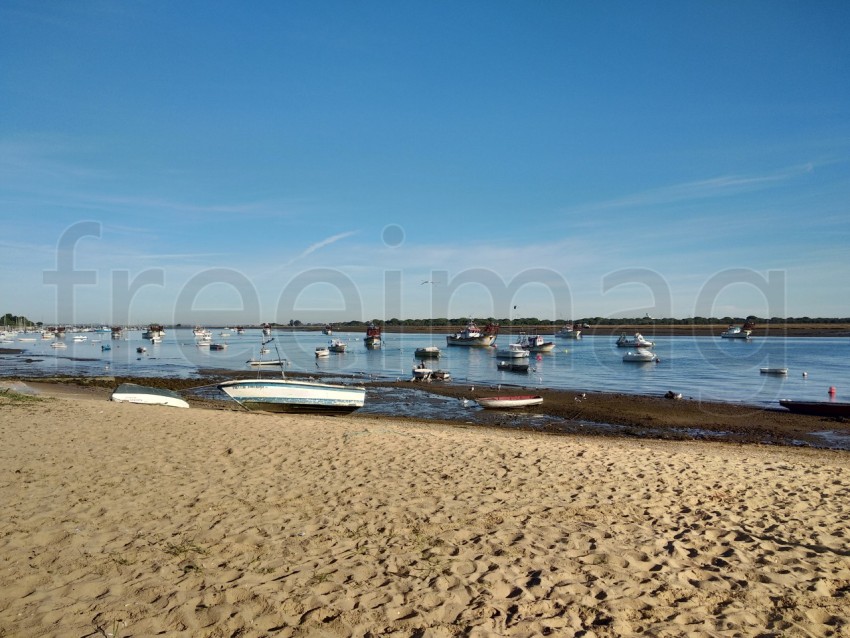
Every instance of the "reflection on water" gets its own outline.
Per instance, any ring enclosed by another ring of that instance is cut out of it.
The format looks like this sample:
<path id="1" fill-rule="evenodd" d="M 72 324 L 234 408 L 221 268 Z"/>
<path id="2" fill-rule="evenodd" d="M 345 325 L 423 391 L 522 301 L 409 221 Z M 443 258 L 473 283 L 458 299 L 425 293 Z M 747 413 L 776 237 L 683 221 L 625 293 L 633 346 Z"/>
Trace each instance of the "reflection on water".
<path id="1" fill-rule="evenodd" d="M 719 339 L 715 337 L 654 337 L 659 363 L 623 363 L 624 349 L 615 347 L 615 336 L 593 336 L 578 340 L 550 338 L 558 343 L 554 352 L 531 356 L 528 373 L 498 371 L 496 348 L 447 348 L 444 335 L 386 334 L 383 349 L 366 350 L 360 333 L 334 334 L 348 344 L 347 352 L 316 359 L 315 346 L 328 344 L 330 338 L 318 332 L 277 332 L 268 357 L 288 360 L 288 370 L 351 379 L 407 380 L 415 363 L 414 349 L 436 344 L 443 354 L 432 366 L 450 371 L 454 384 L 605 391 L 641 394 L 662 394 L 669 390 L 694 398 L 769 405 L 781 398 L 826 400 L 829 386 L 837 387 L 836 401 L 850 391 L 850 370 L 846 364 L 847 338 L 754 338 L 749 341 Z M 90 336 L 85 343 L 66 338 L 67 349 L 54 350 L 48 341 L 10 343 L 2 346 L 23 349 L 23 354 L 0 354 L 0 376 L 48 376 L 57 375 L 198 378 L 213 370 L 243 371 L 247 376 L 257 374 L 246 362 L 260 356 L 261 335 L 258 329 L 222 338 L 216 330 L 212 342 L 227 343 L 224 351 L 197 346 L 190 329 L 169 330 L 159 345 L 141 339 L 141 331 L 130 332 L 127 339 L 118 341 Z M 788 367 L 788 376 L 760 375 L 760 367 Z M 514 340 L 509 334 L 498 337 L 501 345 Z M 146 351 L 136 352 L 141 345 Z"/>

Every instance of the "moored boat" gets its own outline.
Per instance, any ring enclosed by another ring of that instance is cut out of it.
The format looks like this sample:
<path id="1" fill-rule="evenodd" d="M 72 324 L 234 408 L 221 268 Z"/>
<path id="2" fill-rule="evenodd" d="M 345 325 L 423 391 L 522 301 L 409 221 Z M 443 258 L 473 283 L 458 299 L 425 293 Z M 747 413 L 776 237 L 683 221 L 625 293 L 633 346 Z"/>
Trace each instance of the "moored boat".
<path id="1" fill-rule="evenodd" d="M 657 362 L 658 358 L 655 354 L 648 350 L 639 350 L 633 351 L 628 351 L 623 357 L 623 362 L 635 362 L 640 363 L 653 362 Z"/>
<path id="2" fill-rule="evenodd" d="M 616 343 L 617 347 L 642 348 L 650 348 L 654 346 L 654 342 L 647 340 L 641 333 L 637 332 L 632 336 L 627 336 L 625 333 L 621 334 Z"/>
<path id="3" fill-rule="evenodd" d="M 217 387 L 231 398 L 247 409 L 274 412 L 305 412 L 335 414 L 346 414 L 363 407 L 365 400 L 365 387 L 330 384 L 288 379 L 237 379 L 220 383 Z"/>
<path id="4" fill-rule="evenodd" d="M 419 359 L 432 358 L 438 358 L 442 355 L 440 349 L 436 346 L 423 346 L 415 349 L 414 356 Z"/>
<path id="5" fill-rule="evenodd" d="M 781 406 L 795 413 L 818 416 L 839 417 L 850 417 L 850 402 L 820 401 L 799 401 L 787 399 L 778 400 Z"/>
<path id="6" fill-rule="evenodd" d="M 367 325 L 366 335 L 364 341 L 365 347 L 372 349 L 380 348 L 382 343 L 382 332 L 381 327 L 373 323 Z"/>
<path id="7" fill-rule="evenodd" d="M 775 375 L 788 375 L 788 368 L 780 368 L 764 367 L 760 369 L 760 373 L 764 374 Z"/>
<path id="8" fill-rule="evenodd" d="M 543 398 L 538 395 L 517 395 L 515 396 L 507 396 L 485 397 L 477 398 L 476 401 L 482 408 L 493 409 L 518 408 L 534 406 L 539 405 L 543 403 Z"/>
<path id="9" fill-rule="evenodd" d="M 581 325 L 578 323 L 573 323 L 570 325 L 566 325 L 555 333 L 555 337 L 577 339 L 581 338 Z"/>
<path id="10" fill-rule="evenodd" d="M 735 339 L 749 339 L 756 324 L 750 321 L 746 321 L 743 325 L 730 325 L 725 331 L 720 334 L 720 338 Z"/>
<path id="11" fill-rule="evenodd" d="M 190 408 L 189 404 L 177 393 L 167 389 L 147 387 L 131 383 L 123 383 L 116 388 L 111 395 L 111 400 L 117 402 L 125 402 L 141 404 L 162 405 L 171 407 Z"/>
<path id="12" fill-rule="evenodd" d="M 555 343 L 551 341 L 545 341 L 541 335 L 527 335 L 524 333 L 520 333 L 517 343 L 526 350 L 531 353 L 551 352 L 555 347 Z"/>
<path id="13" fill-rule="evenodd" d="M 322 358 L 329 357 L 330 351 L 328 347 L 324 346 L 320 346 L 315 348 L 315 358 Z"/>
<path id="14" fill-rule="evenodd" d="M 497 324 L 489 323 L 482 331 L 471 319 L 464 329 L 452 335 L 446 337 L 448 346 L 483 347 L 488 347 L 494 344 L 498 334 L 499 328 Z"/>
<path id="15" fill-rule="evenodd" d="M 504 348 L 497 350 L 497 357 L 504 359 L 527 359 L 529 356 L 529 351 L 523 347 L 520 343 L 510 343 L 507 348 Z"/>
<path id="16" fill-rule="evenodd" d="M 339 339 L 333 339 L 330 344 L 328 348 L 330 352 L 337 353 L 345 353 L 347 346 L 347 344 Z"/>
<path id="17" fill-rule="evenodd" d="M 530 366 L 528 360 L 529 359 L 511 359 L 513 360 L 498 361 L 497 367 L 500 371 L 521 372 L 528 372 Z"/>

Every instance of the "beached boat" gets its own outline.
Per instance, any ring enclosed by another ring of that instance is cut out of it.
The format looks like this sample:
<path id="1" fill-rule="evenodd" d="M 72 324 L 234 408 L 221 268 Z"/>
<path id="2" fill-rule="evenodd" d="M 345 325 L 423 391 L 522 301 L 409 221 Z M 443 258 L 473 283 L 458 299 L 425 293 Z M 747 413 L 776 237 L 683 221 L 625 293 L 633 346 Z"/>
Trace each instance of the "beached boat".
<path id="1" fill-rule="evenodd" d="M 800 401 L 785 399 L 779 401 L 780 405 L 795 413 L 819 416 L 838 417 L 850 417 L 850 403 L 846 402 L 824 401 Z"/>
<path id="2" fill-rule="evenodd" d="M 499 328 L 497 324 L 488 324 L 482 331 L 471 319 L 464 329 L 452 335 L 446 337 L 448 346 L 483 347 L 488 347 L 494 344 L 498 334 Z"/>
<path id="3" fill-rule="evenodd" d="M 347 344 L 339 339 L 333 339 L 330 344 L 328 348 L 330 352 L 335 353 L 345 353 L 347 346 Z"/>
<path id="4" fill-rule="evenodd" d="M 373 323 L 371 323 L 367 326 L 366 335 L 364 338 L 364 346 L 371 349 L 380 348 L 382 343 L 382 333 L 381 328 Z"/>
<path id="5" fill-rule="evenodd" d="M 433 374 L 433 370 L 425 365 L 424 363 L 420 363 L 412 369 L 413 380 L 418 381 L 429 380 Z"/>
<path id="6" fill-rule="evenodd" d="M 171 407 L 190 408 L 189 404 L 177 393 L 167 389 L 155 388 L 129 383 L 123 383 L 116 388 L 111 395 L 111 400 L 117 402 L 125 402 L 141 404 L 162 405 Z"/>
<path id="7" fill-rule="evenodd" d="M 237 379 L 220 383 L 217 387 L 231 398 L 247 409 L 274 412 L 305 412 L 335 414 L 346 414 L 363 407 L 365 400 L 365 388 L 361 386 L 349 386 L 288 379 Z"/>
<path id="8" fill-rule="evenodd" d="M 654 362 L 659 361 L 656 355 L 648 350 L 644 350 L 628 351 L 623 357 L 623 362 L 635 362 L 639 363 Z"/>
<path id="9" fill-rule="evenodd" d="M 446 381 L 451 381 L 451 373 L 447 370 L 439 369 L 432 372 L 431 378 L 435 380 Z"/>
<path id="10" fill-rule="evenodd" d="M 442 355 L 440 349 L 436 346 L 423 346 L 415 349 L 414 356 L 419 359 L 434 358 L 438 358 Z"/>
<path id="11" fill-rule="evenodd" d="M 788 368 L 780 368 L 764 367 L 759 369 L 761 374 L 778 375 L 788 375 Z"/>
<path id="12" fill-rule="evenodd" d="M 654 346 L 654 342 L 650 341 L 645 338 L 638 331 L 632 337 L 622 333 L 616 342 L 617 347 L 642 348 L 650 348 Z"/>
<path id="13" fill-rule="evenodd" d="M 249 366 L 254 367 L 262 367 L 266 366 L 271 367 L 285 367 L 288 363 L 286 359 L 262 360 L 264 359 L 251 359 L 246 362 Z"/>
<path id="14" fill-rule="evenodd" d="M 545 341 L 543 337 L 539 335 L 527 335 L 524 333 L 520 333 L 517 343 L 524 349 L 531 353 L 551 352 L 555 347 L 555 343 L 551 341 Z"/>
<path id="15" fill-rule="evenodd" d="M 498 349 L 496 355 L 501 359 L 527 359 L 529 356 L 529 351 L 523 347 L 520 343 L 510 343 L 507 348 Z"/>
<path id="16" fill-rule="evenodd" d="M 476 401 L 481 407 L 489 409 L 521 408 L 539 405 L 543 403 L 543 397 L 536 395 L 517 395 L 515 396 L 502 396 L 477 398 Z"/>
<path id="17" fill-rule="evenodd" d="M 748 321 L 741 325 L 730 325 L 725 331 L 720 334 L 720 338 L 735 339 L 749 339 L 755 326 L 754 322 Z"/>

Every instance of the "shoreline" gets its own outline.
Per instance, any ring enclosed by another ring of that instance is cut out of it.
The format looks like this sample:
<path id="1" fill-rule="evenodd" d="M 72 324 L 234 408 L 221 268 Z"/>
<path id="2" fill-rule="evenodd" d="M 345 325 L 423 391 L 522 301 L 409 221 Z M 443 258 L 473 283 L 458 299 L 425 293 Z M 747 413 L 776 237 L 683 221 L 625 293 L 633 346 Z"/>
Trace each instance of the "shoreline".
<path id="1" fill-rule="evenodd" d="M 703 401 L 693 398 L 670 399 L 663 396 L 514 387 L 502 391 L 495 387 L 437 383 L 424 384 L 407 381 L 372 381 L 358 384 L 367 387 L 367 409 L 352 413 L 351 418 L 375 418 L 383 420 L 421 421 L 458 426 L 484 426 L 512 430 L 525 430 L 561 436 L 585 435 L 618 438 L 701 441 L 711 441 L 756 445 L 804 446 L 825 449 L 850 450 L 850 419 L 796 414 L 778 406 L 774 409 L 742 404 Z M 68 394 L 108 400 L 110 392 L 121 383 L 127 382 L 179 391 L 192 407 L 203 409 L 245 411 L 230 401 L 204 397 L 192 391 L 213 386 L 222 379 L 244 376 L 242 372 L 206 370 L 204 377 L 192 379 L 121 377 L 55 377 L 6 379 L 7 383 L 16 380 L 41 391 L 61 390 Z M 537 394 L 544 398 L 543 404 L 518 411 L 477 409 L 475 398 L 507 394 Z M 429 403 L 435 395 L 455 401 L 435 415 L 430 414 Z M 394 410 L 394 400 L 413 405 L 412 416 L 399 416 Z M 382 399 L 380 393 L 387 389 L 401 394 L 401 398 Z M 289 373 L 293 378 L 316 377 L 320 375 Z"/>
<path id="2" fill-rule="evenodd" d="M 787 447 L 549 435 L 533 431 L 358 416 L 281 415 L 115 403 L 104 399 L 105 388 L 53 387 L 45 399 L 0 397 L 4 443 L 0 451 L 0 496 L 8 514 L 0 523 L 0 627 L 20 638 L 48 636 L 373 636 L 671 636 L 724 635 L 843 636 L 847 633 L 850 566 L 844 529 L 850 480 L 846 453 Z"/>

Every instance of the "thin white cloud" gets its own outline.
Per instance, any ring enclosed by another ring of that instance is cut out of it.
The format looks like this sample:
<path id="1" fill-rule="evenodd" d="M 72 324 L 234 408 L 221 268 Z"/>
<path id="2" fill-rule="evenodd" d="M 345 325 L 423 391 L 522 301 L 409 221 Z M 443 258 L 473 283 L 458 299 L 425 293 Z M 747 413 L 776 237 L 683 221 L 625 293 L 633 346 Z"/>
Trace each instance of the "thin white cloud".
<path id="1" fill-rule="evenodd" d="M 637 193 L 620 198 L 595 203 L 581 207 L 585 211 L 636 208 L 661 205 L 678 202 L 730 196 L 746 191 L 758 190 L 782 183 L 813 172 L 815 167 L 811 162 L 801 165 L 790 167 L 771 173 L 759 175 L 731 175 L 683 183 Z"/>
<path id="2" fill-rule="evenodd" d="M 286 267 L 325 247 L 354 235 L 358 232 L 356 231 L 347 231 L 349 232 L 340 233 L 327 238 L 311 245 L 298 255 L 291 259 L 282 266 Z"/>

